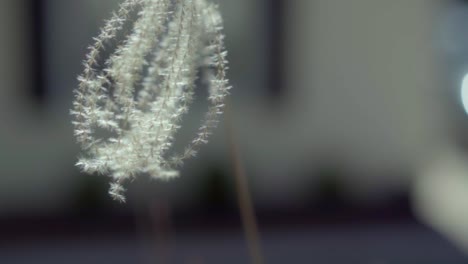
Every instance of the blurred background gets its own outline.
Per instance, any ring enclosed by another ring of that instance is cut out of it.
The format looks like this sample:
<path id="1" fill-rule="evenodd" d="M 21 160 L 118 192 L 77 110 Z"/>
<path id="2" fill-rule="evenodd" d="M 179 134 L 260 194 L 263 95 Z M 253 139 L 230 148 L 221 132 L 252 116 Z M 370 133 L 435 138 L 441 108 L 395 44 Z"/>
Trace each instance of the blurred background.
<path id="1" fill-rule="evenodd" d="M 366 264 L 413 263 L 468 263 L 468 27 L 468 0 L 218 0 L 225 20 L 232 89 L 233 128 L 249 183 L 262 240 L 263 253 L 267 263 L 362 263 Z M 202 149 L 198 158 L 187 162 L 179 178 L 170 182 L 151 181 L 143 177 L 128 185 L 128 204 L 118 204 L 107 196 L 108 180 L 105 176 L 83 174 L 74 166 L 80 151 L 74 139 L 69 111 L 87 48 L 103 23 L 118 6 L 119 0 L 0 0 L 0 263 L 250 263 L 249 255 L 238 208 L 232 163 L 224 125 L 220 126 L 209 144 Z M 181 134 L 181 142 L 192 135 L 206 106 L 200 100 Z"/>

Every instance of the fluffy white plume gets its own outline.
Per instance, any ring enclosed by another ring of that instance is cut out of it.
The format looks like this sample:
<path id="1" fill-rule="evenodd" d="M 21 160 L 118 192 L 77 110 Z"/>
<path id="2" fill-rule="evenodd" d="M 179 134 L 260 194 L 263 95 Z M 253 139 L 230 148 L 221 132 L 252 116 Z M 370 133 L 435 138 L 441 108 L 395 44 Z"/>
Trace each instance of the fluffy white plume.
<path id="1" fill-rule="evenodd" d="M 83 157 L 76 163 L 84 172 L 108 174 L 113 178 L 109 192 L 114 199 L 125 202 L 123 182 L 144 173 L 159 179 L 169 179 L 178 176 L 177 166 L 182 165 L 185 159 L 195 156 L 199 146 L 207 142 L 209 136 L 224 108 L 224 100 L 230 88 L 226 76 L 227 63 L 224 42 L 222 18 L 216 6 L 203 0 L 125 0 L 118 11 L 106 23 L 93 45 L 89 47 L 89 53 L 84 63 L 84 73 L 78 78 L 79 85 L 75 92 L 75 99 L 71 113 L 74 118 L 75 135 L 83 150 Z M 204 83 L 208 85 L 210 106 L 196 136 L 181 154 L 169 154 L 176 132 L 180 127 L 181 116 L 187 113 L 193 98 L 196 78 L 200 75 L 205 77 Z M 117 40 L 128 25 L 132 28 L 129 34 L 121 42 Z M 114 47 L 113 52 L 107 59 L 103 59 L 103 51 Z M 136 21 L 129 21 L 133 13 L 137 14 Z"/>

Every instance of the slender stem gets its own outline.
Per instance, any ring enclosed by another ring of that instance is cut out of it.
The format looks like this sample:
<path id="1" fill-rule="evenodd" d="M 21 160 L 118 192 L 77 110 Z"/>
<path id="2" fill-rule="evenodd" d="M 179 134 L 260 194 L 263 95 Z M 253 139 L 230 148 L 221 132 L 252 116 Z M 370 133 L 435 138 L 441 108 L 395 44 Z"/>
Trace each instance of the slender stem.
<path id="1" fill-rule="evenodd" d="M 172 256 L 172 246 L 171 213 L 170 206 L 167 200 L 163 199 L 164 200 L 154 200 L 151 210 L 151 216 L 153 224 L 153 232 L 155 232 L 156 247 L 158 254 L 158 263 L 170 263 Z"/>
<path id="2" fill-rule="evenodd" d="M 149 255 L 144 254 L 145 263 L 170 263 L 172 255 L 172 242 L 171 209 L 166 197 L 162 195 L 155 197 L 153 196 L 154 190 L 151 185 L 148 187 L 140 184 L 139 193 L 136 200 L 135 209 L 137 235 L 145 251 L 143 251 Z M 150 252 L 146 252 L 149 248 Z"/>
<path id="3" fill-rule="evenodd" d="M 229 103 L 227 103 L 225 112 L 226 116 L 226 127 L 230 150 L 231 157 L 233 165 L 236 187 L 237 198 L 248 246 L 250 253 L 252 264 L 263 264 L 264 260 L 261 247 L 260 238 L 257 222 L 248 184 L 247 178 L 240 155 L 238 145 L 234 135 L 235 133 L 232 124 L 232 118 Z"/>

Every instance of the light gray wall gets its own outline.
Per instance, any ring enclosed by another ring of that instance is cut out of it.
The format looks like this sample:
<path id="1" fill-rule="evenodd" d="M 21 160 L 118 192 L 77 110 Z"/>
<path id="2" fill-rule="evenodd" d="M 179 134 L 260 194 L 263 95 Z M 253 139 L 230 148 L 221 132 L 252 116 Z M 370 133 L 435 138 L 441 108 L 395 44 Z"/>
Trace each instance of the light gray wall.
<path id="1" fill-rule="evenodd" d="M 30 61 L 31 52 L 30 35 L 27 24 L 30 17 L 27 16 L 26 1 L 12 0 L 1 0 L 0 5 L 0 118 L 1 122 L 0 129 L 0 213 L 11 212 L 21 213 L 25 211 L 37 210 L 42 212 L 62 205 L 67 199 L 71 193 L 69 187 L 74 184 L 69 168 L 73 163 L 71 151 L 73 147 L 72 137 L 68 136 L 68 122 L 64 122 L 64 116 L 68 115 L 64 109 L 59 110 L 52 104 L 47 108 L 38 108 L 28 96 L 33 84 Z"/>
<path id="2" fill-rule="evenodd" d="M 439 0 L 355 0 L 351 1 L 331 0 L 296 0 L 290 2 L 291 12 L 287 30 L 287 88 L 291 93 L 288 101 L 280 114 L 271 115 L 256 102 L 238 106 L 238 122 L 249 158 L 254 165 L 259 189 L 269 198 L 298 196 L 297 189 L 302 189 L 316 161 L 325 159 L 334 160 L 349 170 L 350 197 L 372 200 L 381 197 L 385 192 L 403 190 L 408 186 L 410 180 L 407 176 L 442 145 L 451 141 L 451 119 L 448 115 L 444 90 L 448 88 L 441 81 L 441 65 L 438 60 L 434 34 L 442 5 Z"/>

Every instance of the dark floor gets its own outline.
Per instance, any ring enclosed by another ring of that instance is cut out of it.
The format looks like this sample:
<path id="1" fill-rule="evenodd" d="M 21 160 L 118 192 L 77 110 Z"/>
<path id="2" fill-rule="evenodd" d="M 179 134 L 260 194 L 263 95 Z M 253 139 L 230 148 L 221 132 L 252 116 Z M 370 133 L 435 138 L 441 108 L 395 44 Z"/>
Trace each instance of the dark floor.
<path id="1" fill-rule="evenodd" d="M 206 206 L 186 211 L 156 203 L 142 211 L 122 210 L 76 210 L 55 215 L 0 218 L 0 264 L 104 264 L 137 263 L 230 264 L 251 263 L 238 212 L 235 207 L 223 206 Z M 325 264 L 456 264 L 468 263 L 468 257 L 445 238 L 419 222 L 413 215 L 408 199 L 401 199 L 383 206 L 361 207 L 343 206 L 328 199 L 312 209 L 295 208 L 268 210 L 263 208 L 257 212 L 266 264 L 294 264 L 298 263 Z"/>
<path id="2" fill-rule="evenodd" d="M 262 241 L 266 263 L 317 263 L 331 264 L 335 263 L 386 264 L 415 264 L 419 263 L 430 264 L 449 264 L 468 263 L 468 258 L 443 238 L 429 229 L 415 223 L 401 224 L 376 224 L 348 227 L 342 227 L 335 225 L 327 227 L 297 228 L 275 230 L 270 228 L 263 233 Z M 16 240 L 10 244 L 4 241 L 0 247 L 0 263 L 11 264 L 27 263 L 42 264 L 65 263 L 69 264 L 136 263 L 218 263 L 229 264 L 250 263 L 244 239 L 240 230 L 222 230 L 218 232 L 197 230 L 178 232 L 174 231 L 169 239 L 161 239 L 148 243 L 129 234 L 119 235 L 88 236 L 84 234 L 77 234 L 68 238 Z"/>

